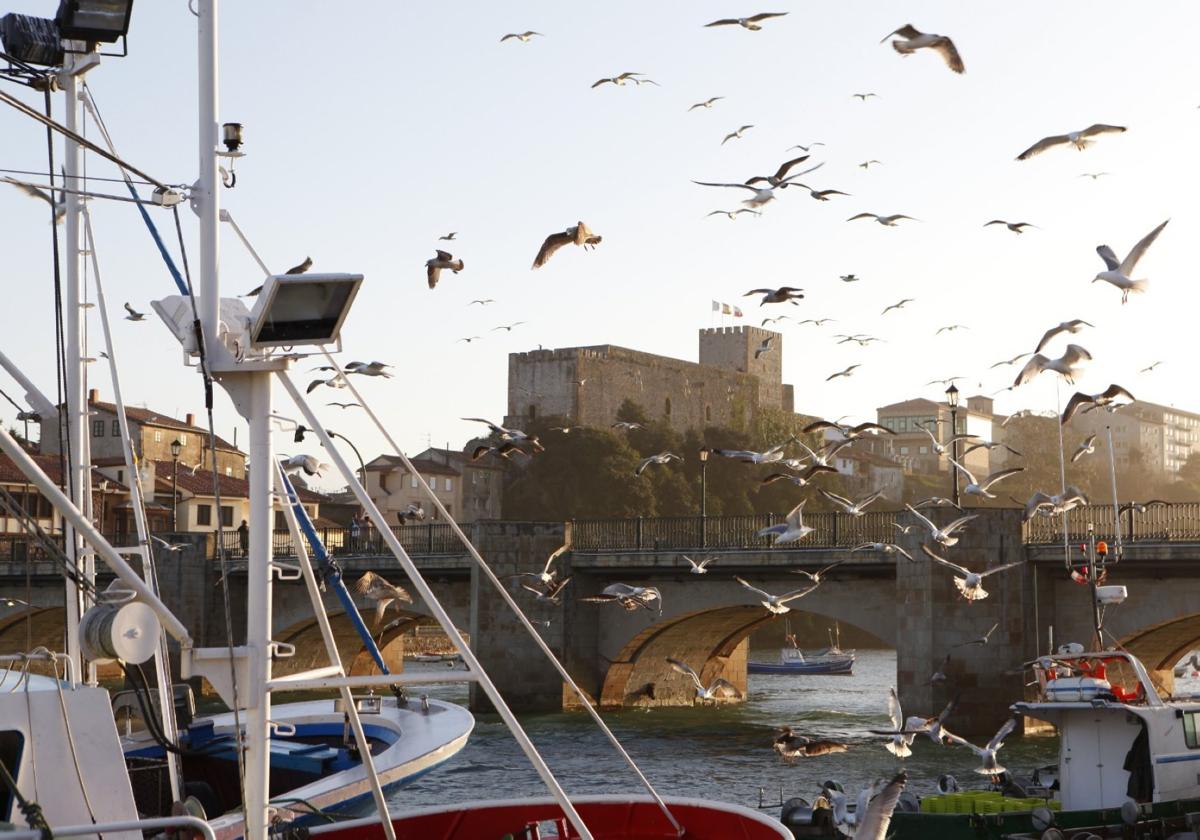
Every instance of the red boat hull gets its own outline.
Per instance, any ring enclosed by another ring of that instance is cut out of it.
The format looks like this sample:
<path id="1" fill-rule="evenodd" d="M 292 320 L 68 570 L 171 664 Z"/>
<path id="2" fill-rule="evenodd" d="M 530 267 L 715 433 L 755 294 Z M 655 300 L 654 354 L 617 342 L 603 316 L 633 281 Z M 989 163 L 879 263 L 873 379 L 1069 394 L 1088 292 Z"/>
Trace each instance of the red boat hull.
<path id="1" fill-rule="evenodd" d="M 566 820 L 560 807 L 551 800 L 503 800 L 468 804 L 458 808 L 424 811 L 398 817 L 393 820 L 397 840 L 499 840 L 509 835 L 515 840 L 575 839 L 580 836 Z M 646 797 L 600 796 L 573 799 L 573 803 L 595 840 L 677 840 L 680 836 L 654 801 Z M 789 840 L 792 836 L 782 824 L 762 814 L 740 806 L 686 799 L 666 799 L 668 808 L 685 830 L 683 837 L 691 840 Z M 324 840 L 383 840 L 384 834 L 380 820 L 373 819 L 322 827 L 313 830 Z"/>

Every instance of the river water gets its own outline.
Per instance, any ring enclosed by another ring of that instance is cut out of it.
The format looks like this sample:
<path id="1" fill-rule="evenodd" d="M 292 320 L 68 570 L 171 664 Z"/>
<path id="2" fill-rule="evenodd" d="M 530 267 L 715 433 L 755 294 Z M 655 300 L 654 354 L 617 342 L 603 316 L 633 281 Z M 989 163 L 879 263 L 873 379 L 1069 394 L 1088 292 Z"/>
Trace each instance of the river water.
<path id="1" fill-rule="evenodd" d="M 867 729 L 887 727 L 887 693 L 895 678 L 895 651 L 861 649 L 852 676 L 750 675 L 747 702 L 717 707 L 661 708 L 605 713 L 605 720 L 660 793 L 720 800 L 757 807 L 760 787 L 765 789 L 767 802 L 778 802 L 781 786 L 784 797 L 801 796 L 811 801 L 826 779 L 838 780 L 848 791 L 907 767 L 911 791 L 932 794 L 939 774 L 952 773 L 964 786 L 976 784 L 977 758 L 967 749 L 939 746 L 922 736 L 913 744 L 913 756 L 901 762 L 884 749 L 881 738 L 869 735 Z M 466 747 L 446 764 L 393 794 L 391 800 L 398 810 L 481 799 L 547 795 L 544 787 L 509 733 L 495 717 L 481 717 Z M 523 716 L 522 723 L 569 795 L 638 791 L 638 781 L 584 712 Z M 771 750 L 776 727 L 787 724 L 809 737 L 839 739 L 850 744 L 849 752 L 783 764 Z M 1020 774 L 1057 760 L 1057 739 L 1053 737 L 1010 738 L 999 755 L 1004 764 Z M 428 695 L 465 704 L 465 685 L 430 686 Z M 775 649 L 750 652 L 753 659 L 774 661 L 779 653 Z M 444 666 L 406 663 L 406 671 Z M 937 710 L 912 709 L 905 714 L 929 714 Z"/>

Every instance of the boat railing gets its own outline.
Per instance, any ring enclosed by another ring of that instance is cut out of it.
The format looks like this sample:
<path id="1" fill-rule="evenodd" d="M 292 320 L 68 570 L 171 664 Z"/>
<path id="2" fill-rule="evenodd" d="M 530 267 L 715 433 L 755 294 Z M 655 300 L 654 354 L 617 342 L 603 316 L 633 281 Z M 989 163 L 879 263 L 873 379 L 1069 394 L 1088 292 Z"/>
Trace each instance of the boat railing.
<path id="1" fill-rule="evenodd" d="M 102 836 L 106 833 L 170 828 L 181 829 L 189 829 L 202 835 L 205 840 L 216 840 L 215 832 L 207 821 L 193 816 L 172 816 L 166 817 L 100 823 L 72 826 L 56 826 L 51 828 L 51 836 L 66 837 L 91 835 Z M 3 832 L 4 840 L 41 840 L 47 835 L 38 830 L 18 830 Z"/>
<path id="2" fill-rule="evenodd" d="M 1126 651 L 1110 650 L 1040 656 L 1033 665 L 1037 681 L 1039 702 L 1060 702 L 1068 698 L 1078 702 L 1108 699 L 1108 695 L 1118 702 L 1130 705 L 1163 705 L 1157 689 L 1141 661 Z M 1073 696 L 1064 694 L 1064 688 L 1071 688 Z M 1106 684 L 1107 688 L 1096 690 Z"/>

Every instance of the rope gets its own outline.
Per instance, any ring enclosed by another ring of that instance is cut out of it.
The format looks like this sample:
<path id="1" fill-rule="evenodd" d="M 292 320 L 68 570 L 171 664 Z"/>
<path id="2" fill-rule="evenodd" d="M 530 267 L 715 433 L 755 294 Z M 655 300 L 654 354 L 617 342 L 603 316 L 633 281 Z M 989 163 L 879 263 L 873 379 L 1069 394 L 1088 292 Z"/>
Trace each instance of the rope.
<path id="1" fill-rule="evenodd" d="M 58 677 L 58 669 L 57 660 L 52 659 L 52 667 L 69 748 L 73 764 L 79 784 L 81 793 L 90 818 L 94 825 L 97 821 L 96 816 L 89 796 L 77 753 L 75 745 L 75 740 L 71 726 L 61 682 Z M 103 834 L 97 833 L 102 838 Z"/>
<path id="2" fill-rule="evenodd" d="M 1056 419 L 1058 428 L 1061 494 L 1064 499 L 1066 495 L 1065 462 L 1065 449 L 1063 427 L 1061 420 L 1062 409 L 1060 391 L 1060 380 L 1056 376 Z M 1069 526 L 1070 510 L 1063 510 L 1063 539 L 1064 561 L 1066 567 L 1069 571 L 1071 567 L 1069 540 Z"/>
<path id="3" fill-rule="evenodd" d="M 49 840 L 53 839 L 53 834 L 39 804 L 26 799 L 17 786 L 15 780 L 4 762 L 0 760 L 0 778 L 18 804 L 18 807 L 30 828 L 40 831 L 42 836 L 43 840 Z"/>

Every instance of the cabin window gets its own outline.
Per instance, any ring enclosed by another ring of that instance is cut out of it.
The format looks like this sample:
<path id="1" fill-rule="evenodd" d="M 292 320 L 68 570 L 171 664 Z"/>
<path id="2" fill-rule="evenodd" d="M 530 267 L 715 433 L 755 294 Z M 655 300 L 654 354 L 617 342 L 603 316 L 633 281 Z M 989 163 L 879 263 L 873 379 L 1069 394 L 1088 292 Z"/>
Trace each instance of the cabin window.
<path id="1" fill-rule="evenodd" d="M 1200 717 L 1200 712 L 1183 712 L 1183 723 L 1185 742 L 1187 747 L 1193 749 L 1200 748 L 1200 742 L 1197 735 L 1197 718 Z"/>
<path id="2" fill-rule="evenodd" d="M 19 767 L 24 741 L 24 737 L 21 732 L 13 730 L 0 731 L 0 760 L 20 785 Z M 12 822 L 13 798 L 7 786 L 0 786 L 0 819 Z"/>

